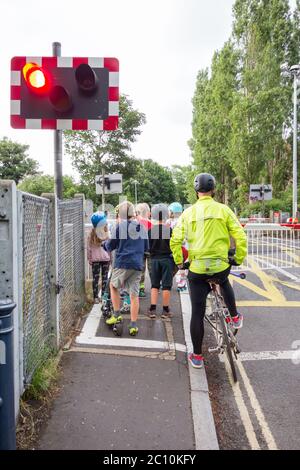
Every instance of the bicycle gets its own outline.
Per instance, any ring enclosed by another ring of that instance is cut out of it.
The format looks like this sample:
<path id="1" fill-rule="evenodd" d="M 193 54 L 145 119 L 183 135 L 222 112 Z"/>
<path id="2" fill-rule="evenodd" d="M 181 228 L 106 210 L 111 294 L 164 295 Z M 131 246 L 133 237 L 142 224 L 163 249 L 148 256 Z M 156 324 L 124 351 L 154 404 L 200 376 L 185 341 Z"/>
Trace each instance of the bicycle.
<path id="1" fill-rule="evenodd" d="M 223 297 L 220 290 L 219 284 L 217 279 L 212 279 L 207 281 L 211 285 L 212 301 L 212 309 L 209 314 L 206 310 L 205 319 L 215 331 L 217 346 L 208 349 L 209 352 L 217 352 L 222 355 L 225 352 L 228 358 L 230 365 L 234 382 L 238 382 L 234 359 L 237 360 L 237 356 L 241 351 L 236 337 L 238 330 L 234 328 L 229 311 L 225 304 Z M 246 278 L 245 273 L 237 273 L 231 272 L 231 275 L 244 279 Z"/>

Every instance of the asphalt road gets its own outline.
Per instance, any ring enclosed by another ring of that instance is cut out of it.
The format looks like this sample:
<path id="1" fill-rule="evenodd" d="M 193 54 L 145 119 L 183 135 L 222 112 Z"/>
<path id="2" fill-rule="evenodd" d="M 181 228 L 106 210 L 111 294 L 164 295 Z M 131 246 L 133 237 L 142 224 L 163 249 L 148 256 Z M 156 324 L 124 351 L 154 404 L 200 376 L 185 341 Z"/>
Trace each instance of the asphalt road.
<path id="1" fill-rule="evenodd" d="M 215 354 L 208 354 L 207 349 L 214 341 L 214 336 L 210 328 L 206 326 L 205 351 L 207 373 L 220 449 L 274 449 L 291 450 L 300 448 L 300 395 L 299 391 L 300 371 L 300 282 L 293 278 L 300 276 L 300 267 L 290 269 L 261 271 L 257 268 L 253 272 L 248 272 L 246 281 L 233 281 L 240 312 L 244 313 L 244 327 L 239 333 L 239 341 L 242 351 L 238 363 L 238 372 L 239 382 L 235 386 L 231 381 L 224 362 Z"/>

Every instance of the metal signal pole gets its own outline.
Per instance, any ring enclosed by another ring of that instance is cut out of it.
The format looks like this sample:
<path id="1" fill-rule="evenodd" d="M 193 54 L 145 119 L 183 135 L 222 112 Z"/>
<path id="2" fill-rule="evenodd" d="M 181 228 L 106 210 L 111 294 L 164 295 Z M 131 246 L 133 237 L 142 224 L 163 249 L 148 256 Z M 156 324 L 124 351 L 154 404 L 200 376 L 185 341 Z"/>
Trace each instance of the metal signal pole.
<path id="1" fill-rule="evenodd" d="M 62 131 L 56 129 L 54 132 L 54 192 L 58 199 L 63 199 L 63 192 L 62 169 Z M 57 42 L 53 42 L 52 45 L 53 56 L 60 57 L 61 55 L 61 43 Z"/>

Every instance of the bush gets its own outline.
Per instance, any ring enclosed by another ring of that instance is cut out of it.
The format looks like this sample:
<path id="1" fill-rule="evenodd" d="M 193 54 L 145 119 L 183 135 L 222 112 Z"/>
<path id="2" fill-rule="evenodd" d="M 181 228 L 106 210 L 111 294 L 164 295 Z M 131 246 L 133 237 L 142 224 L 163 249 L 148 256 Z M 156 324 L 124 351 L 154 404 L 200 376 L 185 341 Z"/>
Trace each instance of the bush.
<path id="1" fill-rule="evenodd" d="M 240 217 L 250 217 L 260 213 L 262 217 L 267 217 L 270 215 L 270 211 L 279 211 L 290 212 L 291 210 L 290 204 L 287 197 L 287 200 L 282 199 L 272 199 L 271 201 L 267 201 L 263 203 L 261 202 L 257 202 L 252 204 L 248 204 L 240 213 Z"/>

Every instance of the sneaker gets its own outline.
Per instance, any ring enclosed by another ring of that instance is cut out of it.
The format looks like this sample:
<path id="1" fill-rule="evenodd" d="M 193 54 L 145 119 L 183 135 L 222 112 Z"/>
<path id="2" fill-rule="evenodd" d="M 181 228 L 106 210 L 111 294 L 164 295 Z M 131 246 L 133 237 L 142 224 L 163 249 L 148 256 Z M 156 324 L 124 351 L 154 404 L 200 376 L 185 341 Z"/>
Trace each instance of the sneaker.
<path id="1" fill-rule="evenodd" d="M 146 296 L 144 288 L 140 288 L 139 293 L 139 298 L 145 298 Z"/>
<path id="2" fill-rule="evenodd" d="M 172 312 L 168 311 L 170 312 L 163 311 L 161 315 L 161 318 L 164 319 L 169 319 L 173 317 L 173 316 Z"/>
<path id="3" fill-rule="evenodd" d="M 129 326 L 129 334 L 132 336 L 136 336 L 138 332 L 138 327 L 134 327 L 130 325 Z"/>
<path id="4" fill-rule="evenodd" d="M 156 317 L 156 310 L 151 310 L 149 309 L 146 313 L 147 316 L 151 319 L 155 319 Z"/>
<path id="5" fill-rule="evenodd" d="M 122 316 L 119 316 L 117 317 L 113 315 L 111 317 L 106 320 L 106 324 L 110 326 L 120 322 L 122 320 Z"/>
<path id="6" fill-rule="evenodd" d="M 189 363 L 190 363 L 193 368 L 197 368 L 198 369 L 202 368 L 204 363 L 204 359 L 202 355 L 197 355 L 193 353 L 190 353 L 188 356 Z"/>
<path id="7" fill-rule="evenodd" d="M 243 315 L 239 313 L 238 314 L 238 315 L 234 317 L 230 318 L 232 319 L 233 327 L 236 329 L 241 329 L 243 325 Z"/>

